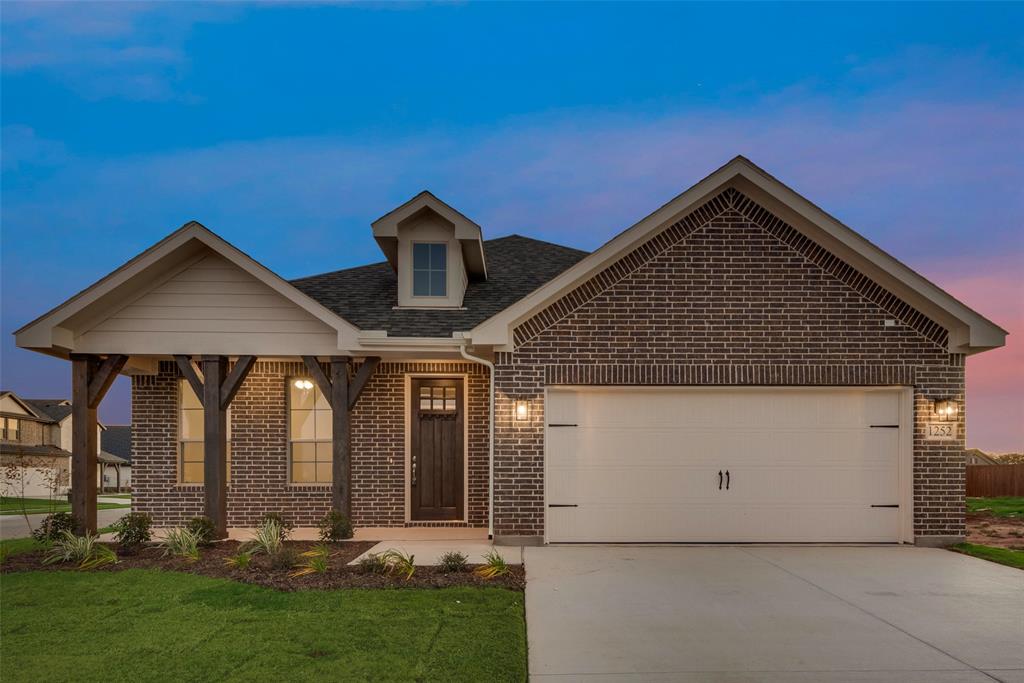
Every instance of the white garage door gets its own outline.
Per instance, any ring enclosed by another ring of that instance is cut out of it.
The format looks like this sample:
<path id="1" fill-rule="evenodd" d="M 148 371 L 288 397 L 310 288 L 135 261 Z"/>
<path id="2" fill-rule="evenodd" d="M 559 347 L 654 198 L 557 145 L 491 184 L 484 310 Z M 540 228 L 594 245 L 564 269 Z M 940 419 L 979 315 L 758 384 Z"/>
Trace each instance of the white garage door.
<path id="1" fill-rule="evenodd" d="M 546 471 L 547 531 L 549 542 L 893 542 L 901 540 L 901 508 L 900 415 L 903 392 L 898 389 L 696 389 L 550 389 L 547 402 Z"/>

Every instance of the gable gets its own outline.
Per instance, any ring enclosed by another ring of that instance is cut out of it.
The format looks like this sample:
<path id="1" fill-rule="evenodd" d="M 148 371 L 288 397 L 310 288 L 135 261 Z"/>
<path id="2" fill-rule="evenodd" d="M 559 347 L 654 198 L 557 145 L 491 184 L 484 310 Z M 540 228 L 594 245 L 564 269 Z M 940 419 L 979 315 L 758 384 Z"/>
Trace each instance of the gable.
<path id="1" fill-rule="evenodd" d="M 515 350 L 516 330 L 548 324 L 566 306 L 573 306 L 606 284 L 605 280 L 635 266 L 634 260 L 646 258 L 646 252 L 657 247 L 665 234 L 704 220 L 713 200 L 729 189 L 740 192 L 757 205 L 755 209 L 778 222 L 852 269 L 851 278 L 864 277 L 891 297 L 890 305 L 903 304 L 905 316 L 913 309 L 922 319 L 945 329 L 947 350 L 952 353 L 975 353 L 1004 345 L 1006 332 L 814 205 L 744 158 L 737 157 L 613 239 L 571 268 L 520 301 L 473 328 L 468 335 L 476 345 L 493 345 L 501 351 Z"/>
<path id="2" fill-rule="evenodd" d="M 37 417 L 29 411 L 17 400 L 10 394 L 5 394 L 0 399 L 0 412 L 9 414 L 22 415 L 34 418 Z"/>
<path id="3" fill-rule="evenodd" d="M 898 362 L 928 356 L 945 357 L 946 330 L 924 316 L 782 224 L 754 220 L 744 212 L 755 213 L 755 206 L 736 190 L 727 190 L 706 203 L 699 211 L 620 260 L 515 330 L 516 348 L 523 353 L 571 343 L 572 355 L 606 362 L 646 361 L 775 363 L 804 362 L 848 362 L 851 356 L 869 348 L 873 357 Z"/>
<path id="4" fill-rule="evenodd" d="M 196 353 L 219 354 L 270 353 L 293 354 L 296 348 L 308 349 L 310 353 L 337 353 L 337 331 L 252 275 L 209 248 L 191 259 L 187 266 L 173 274 L 121 308 L 100 320 L 76 336 L 75 349 L 87 353 L 130 353 L 144 347 L 151 353 Z"/>

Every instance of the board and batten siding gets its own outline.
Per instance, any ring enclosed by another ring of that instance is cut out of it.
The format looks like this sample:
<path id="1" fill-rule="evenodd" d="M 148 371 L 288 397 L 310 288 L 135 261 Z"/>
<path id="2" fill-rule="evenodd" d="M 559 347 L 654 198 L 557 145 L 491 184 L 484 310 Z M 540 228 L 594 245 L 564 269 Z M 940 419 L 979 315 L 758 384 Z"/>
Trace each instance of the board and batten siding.
<path id="1" fill-rule="evenodd" d="M 90 353 L 194 353 L 235 355 L 248 353 L 273 354 L 328 354 L 337 352 L 337 331 L 234 264 L 211 251 L 151 289 L 81 335 L 76 341 L 76 351 Z"/>

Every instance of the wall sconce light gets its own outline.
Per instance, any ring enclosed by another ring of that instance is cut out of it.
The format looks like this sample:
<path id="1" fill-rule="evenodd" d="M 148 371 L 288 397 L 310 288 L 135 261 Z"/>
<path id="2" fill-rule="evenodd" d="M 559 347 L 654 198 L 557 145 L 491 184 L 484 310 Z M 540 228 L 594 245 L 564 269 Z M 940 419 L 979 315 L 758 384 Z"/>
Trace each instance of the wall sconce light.
<path id="1" fill-rule="evenodd" d="M 948 398 L 936 399 L 933 404 L 933 411 L 935 415 L 944 420 L 952 420 L 957 417 L 959 410 L 958 402 L 954 399 Z"/>
<path id="2" fill-rule="evenodd" d="M 294 386 L 299 389 L 303 389 L 308 390 L 313 388 L 313 382 L 307 379 L 298 379 L 294 381 Z"/>
<path id="3" fill-rule="evenodd" d="M 529 405 L 527 400 L 515 400 L 515 421 L 524 421 L 528 419 L 529 415 Z"/>

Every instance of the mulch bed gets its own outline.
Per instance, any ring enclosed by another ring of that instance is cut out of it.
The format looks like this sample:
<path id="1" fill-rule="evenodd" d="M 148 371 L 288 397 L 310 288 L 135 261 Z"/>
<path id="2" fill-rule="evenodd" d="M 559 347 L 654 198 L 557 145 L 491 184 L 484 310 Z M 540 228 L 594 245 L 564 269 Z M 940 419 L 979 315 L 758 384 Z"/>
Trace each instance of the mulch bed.
<path id="1" fill-rule="evenodd" d="M 154 547 L 145 548 L 133 555 L 118 554 L 119 562 L 115 565 L 108 565 L 91 571 L 112 572 L 134 569 L 152 569 L 181 572 L 218 578 L 225 578 L 284 591 L 351 588 L 439 588 L 461 586 L 500 587 L 521 591 L 525 586 L 525 572 L 521 566 L 511 566 L 507 574 L 486 581 L 472 573 L 473 565 L 467 572 L 447 573 L 436 567 L 417 567 L 414 576 L 407 581 L 400 576 L 366 573 L 348 563 L 375 545 L 374 541 L 347 541 L 333 544 L 328 571 L 323 574 L 311 574 L 299 577 L 288 576 L 294 570 L 272 568 L 268 557 L 255 554 L 248 569 L 242 570 L 228 566 L 225 561 L 227 557 L 237 554 L 241 543 L 237 541 L 222 541 L 200 551 L 200 560 L 192 562 L 176 557 L 161 557 L 161 550 Z M 36 551 L 6 558 L 0 570 L 4 573 L 31 571 L 77 571 L 75 565 L 64 564 L 42 565 L 44 551 Z M 313 548 L 317 543 L 310 541 L 289 541 L 284 544 L 298 554 Z M 116 544 L 107 544 L 117 552 Z"/>
<path id="2" fill-rule="evenodd" d="M 968 512 L 966 516 L 966 539 L 969 543 L 1020 550 L 1024 550 L 1024 519 L 1008 517 L 998 517 L 984 513 L 974 513 Z"/>

